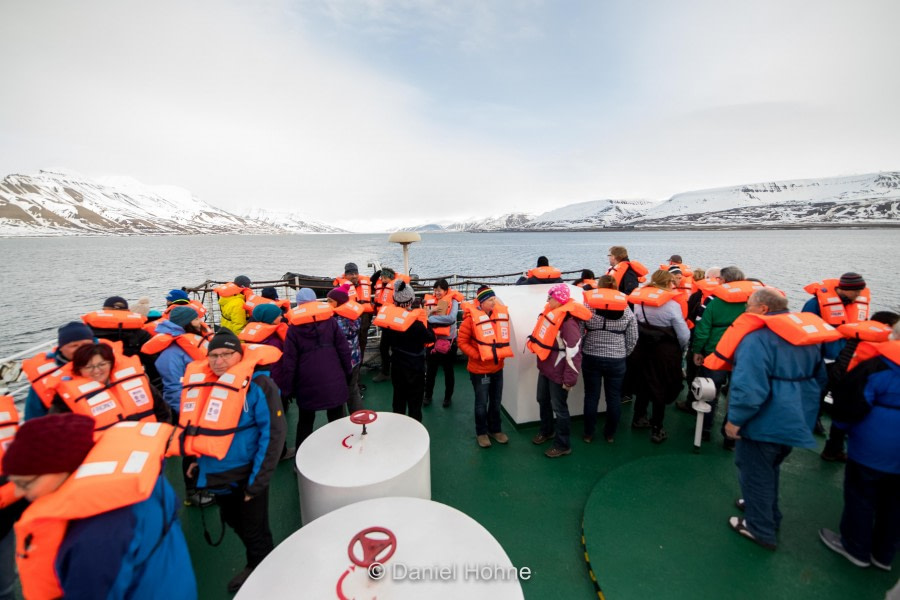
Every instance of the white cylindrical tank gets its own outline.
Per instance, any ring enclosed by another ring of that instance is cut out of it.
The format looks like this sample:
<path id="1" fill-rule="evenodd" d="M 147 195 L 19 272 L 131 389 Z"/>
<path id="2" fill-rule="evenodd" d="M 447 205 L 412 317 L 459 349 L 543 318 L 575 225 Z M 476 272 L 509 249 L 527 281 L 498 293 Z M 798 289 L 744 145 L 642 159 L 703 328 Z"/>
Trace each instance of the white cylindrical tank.
<path id="1" fill-rule="evenodd" d="M 352 422 L 349 416 L 323 426 L 306 439 L 299 449 L 295 458 L 298 477 L 302 521 L 304 525 L 329 512 L 355 502 L 388 496 L 410 496 L 425 499 L 431 499 L 429 434 L 422 424 L 408 416 L 387 412 L 379 412 L 376 420 L 366 426 L 367 435 L 362 435 L 363 426 Z"/>

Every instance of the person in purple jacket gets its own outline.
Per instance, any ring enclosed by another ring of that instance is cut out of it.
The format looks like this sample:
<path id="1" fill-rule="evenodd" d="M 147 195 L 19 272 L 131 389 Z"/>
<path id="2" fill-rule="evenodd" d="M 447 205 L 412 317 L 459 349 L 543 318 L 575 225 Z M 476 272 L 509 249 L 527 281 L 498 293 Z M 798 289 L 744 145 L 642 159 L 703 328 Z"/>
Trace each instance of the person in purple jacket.
<path id="1" fill-rule="evenodd" d="M 581 330 L 577 319 L 568 313 L 557 334 L 557 346 L 552 349 L 546 359 L 537 361 L 539 373 L 537 385 L 537 400 L 540 406 L 540 419 L 541 423 L 539 433 L 531 440 L 535 444 L 540 445 L 552 439 L 554 444 L 544 454 L 550 458 L 557 458 L 571 453 L 570 434 L 570 419 L 567 401 L 569 391 L 577 382 L 581 369 L 582 358 L 581 341 Z M 567 284 L 558 284 L 549 289 L 548 306 L 554 310 L 572 299 Z M 554 433 L 554 412 L 556 416 L 555 436 Z"/>
<path id="2" fill-rule="evenodd" d="M 316 411 L 326 410 L 329 423 L 343 417 L 348 395 L 347 381 L 352 371 L 350 347 L 336 320 L 332 317 L 324 320 L 298 325 L 289 325 L 285 340 L 282 364 L 285 392 L 297 400 L 299 412 L 295 449 L 299 448 L 303 442 L 313 431 Z M 298 305 L 317 301 L 312 289 L 302 288 L 297 295 Z"/>

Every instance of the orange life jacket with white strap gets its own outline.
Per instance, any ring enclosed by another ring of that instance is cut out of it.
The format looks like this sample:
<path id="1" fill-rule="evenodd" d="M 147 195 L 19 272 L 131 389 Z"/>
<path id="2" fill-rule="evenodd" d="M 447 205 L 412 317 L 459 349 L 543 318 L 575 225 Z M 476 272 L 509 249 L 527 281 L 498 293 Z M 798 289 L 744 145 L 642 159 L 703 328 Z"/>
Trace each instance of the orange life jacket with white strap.
<path id="1" fill-rule="evenodd" d="M 598 288 L 598 283 L 596 279 L 584 279 L 576 286 L 581 288 L 584 290 L 590 290 Z"/>
<path id="2" fill-rule="evenodd" d="M 852 370 L 861 362 L 878 356 L 882 356 L 894 363 L 900 365 L 900 340 L 889 340 L 882 342 L 860 342 L 857 347 L 856 352 L 848 367 L 848 371 Z"/>
<path id="3" fill-rule="evenodd" d="M 841 339 L 841 334 L 817 315 L 802 313 L 784 313 L 772 315 L 759 315 L 748 313 L 741 314 L 726 330 L 712 354 L 705 358 L 703 365 L 712 370 L 732 370 L 734 354 L 741 341 L 747 334 L 767 326 L 781 338 L 795 346 L 812 345 Z"/>
<path id="4" fill-rule="evenodd" d="M 673 299 L 678 303 L 681 308 L 682 315 L 689 329 L 691 329 L 695 326 L 692 320 L 688 320 L 688 305 L 689 293 L 681 288 L 675 288 L 675 295 Z"/>
<path id="5" fill-rule="evenodd" d="M 300 304 L 287 313 L 286 318 L 291 325 L 300 325 L 323 321 L 332 317 L 334 313 L 334 309 L 326 302 L 316 300 Z"/>
<path id="6" fill-rule="evenodd" d="M 837 329 L 846 339 L 857 339 L 870 342 L 887 342 L 892 331 L 892 327 L 883 323 L 875 321 L 868 320 L 851 323 L 846 323 L 838 326 Z"/>
<path id="7" fill-rule="evenodd" d="M 208 359 L 193 362 L 188 365 L 182 380 L 182 391 L 179 417 L 178 452 L 184 456 L 208 456 L 220 459 L 225 457 L 231 445 L 235 433 L 239 431 L 238 423 L 244 407 L 246 395 L 252 380 L 256 366 L 276 363 L 281 357 L 283 352 L 272 346 L 261 344 L 243 345 L 244 352 L 241 361 L 220 376 L 216 376 L 209 366 Z"/>
<path id="8" fill-rule="evenodd" d="M 474 304 L 468 302 L 463 304 L 464 318 L 472 318 L 472 336 L 479 350 L 481 361 L 491 361 L 498 365 L 501 359 L 513 357 L 514 353 L 510 345 L 510 329 L 508 308 L 496 300 L 490 316 Z"/>
<path id="9" fill-rule="evenodd" d="M 186 353 L 190 356 L 192 360 L 199 360 L 205 357 L 207 353 L 208 339 L 202 336 L 191 333 L 186 333 L 175 336 L 164 333 L 157 334 L 141 347 L 141 352 L 145 354 L 156 354 L 166 349 L 174 342 Z"/>
<path id="10" fill-rule="evenodd" d="M 276 301 L 252 292 L 245 298 L 244 309 L 248 316 L 251 315 L 255 307 L 264 304 L 276 304 Z"/>
<path id="11" fill-rule="evenodd" d="M 851 323 L 868 320 L 869 314 L 870 292 L 868 288 L 863 289 L 854 301 L 845 306 L 837 292 L 839 279 L 827 279 L 820 282 L 812 283 L 804 287 L 805 291 L 816 296 L 822 318 L 831 325 L 835 326 L 847 323 Z"/>
<path id="12" fill-rule="evenodd" d="M 443 315 L 449 315 L 452 310 L 452 303 L 454 299 L 460 306 L 465 300 L 464 296 L 458 291 L 453 289 L 449 289 L 442 298 L 447 300 L 447 308 Z M 444 326 L 431 326 L 433 331 L 437 337 L 445 337 L 449 336 L 451 329 L 450 325 Z M 437 305 L 438 301 L 434 295 L 426 294 L 424 297 L 424 303 L 426 307 L 432 307 Z"/>
<path id="13" fill-rule="evenodd" d="M 374 303 L 380 305 L 386 305 L 393 304 L 393 293 L 397 281 L 401 280 L 408 284 L 410 283 L 410 276 L 398 273 L 393 280 L 385 284 L 381 278 L 376 282 L 374 290 Z"/>
<path id="14" fill-rule="evenodd" d="M 667 290 L 663 290 L 652 285 L 647 285 L 634 289 L 628 297 L 628 302 L 635 304 L 656 307 L 662 306 L 664 304 L 675 299 L 678 294 L 675 292 Z"/>
<path id="15" fill-rule="evenodd" d="M 283 342 L 285 340 L 288 328 L 288 324 L 282 321 L 276 324 L 270 324 L 258 322 L 250 322 L 238 336 L 241 341 L 248 343 L 261 343 L 276 333 Z"/>
<path id="16" fill-rule="evenodd" d="M 584 303 L 593 309 L 617 311 L 625 310 L 628 306 L 628 298 L 624 293 L 613 289 L 603 288 L 599 289 L 586 290 L 584 293 Z"/>
<path id="17" fill-rule="evenodd" d="M 149 381 L 138 356 L 129 357 L 116 353 L 108 383 L 104 384 L 82 376 L 73 375 L 71 363 L 65 365 L 56 392 L 72 412 L 92 417 L 95 421 L 95 431 L 102 431 L 121 421 L 133 421 L 152 422 L 156 421 L 153 409 L 153 396 Z"/>
<path id="18" fill-rule="evenodd" d="M 608 269 L 607 274 L 613 276 L 617 286 L 621 285 L 622 279 L 630 267 L 635 273 L 639 282 L 643 283 L 646 279 L 646 276 L 649 272 L 647 268 L 641 263 L 636 261 L 622 261 L 613 266 Z"/>
<path id="19" fill-rule="evenodd" d="M 593 315 L 590 309 L 583 304 L 570 299 L 564 304 L 551 310 L 548 303 L 536 322 L 533 332 L 526 341 L 526 348 L 537 355 L 540 360 L 545 360 L 554 349 L 561 349 L 558 344 L 557 337 L 561 327 L 567 315 L 571 315 L 575 318 L 586 321 L 590 319 Z"/>
<path id="20" fill-rule="evenodd" d="M 365 311 L 364 305 L 358 303 L 353 300 L 348 300 L 348 301 L 333 309 L 335 314 L 351 320 L 356 320 L 360 318 Z"/>
<path id="21" fill-rule="evenodd" d="M 55 491 L 32 502 L 15 526 L 16 540 L 16 558 L 24 597 L 30 599 L 53 599 L 62 597 L 63 592 L 55 567 L 58 552 L 63 541 L 70 521 L 87 518 L 142 502 L 150 497 L 161 473 L 163 456 L 173 429 L 171 425 L 160 423 L 122 423 L 106 431 L 96 442 L 76 471 Z"/>
<path id="22" fill-rule="evenodd" d="M 541 280 L 556 279 L 561 278 L 561 273 L 559 269 L 551 266 L 542 266 L 540 267 L 533 268 L 526 272 L 526 278 L 533 278 Z"/>
<path id="23" fill-rule="evenodd" d="M 374 318 L 372 324 L 376 326 L 402 332 L 408 330 L 411 325 L 417 320 L 423 323 L 427 328 L 427 318 L 423 309 L 406 309 L 393 305 L 384 305 L 379 308 L 378 312 Z"/>
<path id="24" fill-rule="evenodd" d="M 244 294 L 245 300 L 254 294 L 250 288 L 244 288 L 232 282 L 231 282 L 214 287 L 213 290 L 220 298 L 230 297 L 239 294 Z"/>
<path id="25" fill-rule="evenodd" d="M 669 271 L 671 268 L 676 267 L 681 271 L 682 275 L 681 283 L 677 284 L 675 289 L 685 291 L 690 295 L 693 291 L 693 272 L 690 267 L 682 263 L 675 264 L 660 264 L 659 268 L 660 270 Z"/>
<path id="26" fill-rule="evenodd" d="M 58 382 L 58 372 L 61 367 L 55 361 L 56 348 L 48 352 L 42 352 L 22 362 L 22 368 L 34 391 L 45 407 L 49 407 L 52 402 Z"/>
<path id="27" fill-rule="evenodd" d="M 15 406 L 14 396 L 9 395 L 0 395 L 0 464 L 8 447 L 11 443 L 19 427 L 19 416 Z M 14 503 L 18 500 L 15 493 L 15 486 L 10 482 L 6 482 L 0 488 L 0 509 L 7 507 Z"/>
<path id="28" fill-rule="evenodd" d="M 715 279 L 704 278 L 693 282 L 693 287 L 701 291 L 702 301 L 704 301 L 712 295 L 714 289 L 715 289 L 721 284 Z"/>
<path id="29" fill-rule="evenodd" d="M 754 292 L 766 288 L 764 284 L 757 282 L 743 280 L 723 283 L 712 288 L 711 295 L 724 301 L 730 303 L 745 303 Z"/>
<path id="30" fill-rule="evenodd" d="M 143 315 L 127 310 L 122 310 L 105 308 L 99 310 L 87 313 L 81 317 L 83 322 L 94 329 L 141 329 L 148 318 Z"/>
<path id="31" fill-rule="evenodd" d="M 372 300 L 372 286 L 370 278 L 366 276 L 358 276 L 357 280 L 358 282 L 355 286 L 350 280 L 342 277 L 335 278 L 331 284 L 335 287 L 339 287 L 343 285 L 349 285 L 348 295 L 350 299 L 362 304 L 365 312 L 374 312 L 374 308 L 371 304 Z"/>

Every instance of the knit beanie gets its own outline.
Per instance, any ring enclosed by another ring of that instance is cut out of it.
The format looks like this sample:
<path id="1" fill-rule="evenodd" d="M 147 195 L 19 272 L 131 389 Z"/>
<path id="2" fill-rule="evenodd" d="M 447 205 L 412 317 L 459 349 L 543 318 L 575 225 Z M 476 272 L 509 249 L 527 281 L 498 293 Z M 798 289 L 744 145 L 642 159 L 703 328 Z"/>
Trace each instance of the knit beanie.
<path id="1" fill-rule="evenodd" d="M 74 413 L 60 413 L 32 419 L 24 423 L 17 432 L 12 442 L 7 449 L 2 461 L 2 471 L 4 475 L 24 476 L 57 473 L 72 473 L 78 468 L 94 445 L 94 419 L 88 416 Z"/>
<path id="2" fill-rule="evenodd" d="M 476 295 L 476 298 L 479 303 L 482 303 L 488 299 L 497 296 L 491 287 L 483 285 L 478 288 Z"/>
<path id="3" fill-rule="evenodd" d="M 340 306 L 348 302 L 349 298 L 349 295 L 345 286 L 343 286 L 330 290 L 326 297 L 333 300 Z"/>
<path id="4" fill-rule="evenodd" d="M 81 322 L 73 321 L 63 326 L 58 329 L 58 347 L 62 347 L 69 343 L 84 340 L 89 340 L 93 341 L 94 337 L 93 331 L 85 324 Z"/>
<path id="5" fill-rule="evenodd" d="M 217 349 L 224 348 L 242 353 L 243 355 L 243 348 L 239 339 L 234 333 L 226 329 L 222 329 L 215 334 L 208 344 L 207 355 Z"/>
<path id="6" fill-rule="evenodd" d="M 171 289 L 166 296 L 166 301 L 171 303 L 180 300 L 188 301 L 189 297 L 187 293 L 180 289 Z"/>
<path id="7" fill-rule="evenodd" d="M 556 300 L 561 304 L 564 304 L 570 300 L 570 292 L 567 284 L 563 283 L 559 283 L 550 288 L 548 295 Z"/>
<path id="8" fill-rule="evenodd" d="M 183 328 L 199 317 L 198 312 L 193 308 L 189 306 L 178 306 L 169 312 L 169 320 L 173 323 Z"/>
<path id="9" fill-rule="evenodd" d="M 129 307 L 128 302 L 122 297 L 118 296 L 114 296 L 108 298 L 104 301 L 103 308 L 109 308 L 123 310 L 127 310 Z"/>
<path id="10" fill-rule="evenodd" d="M 252 312 L 252 321 L 271 324 L 280 316 L 282 315 L 282 311 L 279 306 L 271 303 L 266 303 L 255 307 Z"/>
<path id="11" fill-rule="evenodd" d="M 410 302 L 414 299 L 414 293 L 411 287 L 401 280 L 396 284 L 393 296 L 394 300 L 397 304 L 404 304 Z"/>
<path id="12" fill-rule="evenodd" d="M 252 282 L 251 282 L 250 278 L 245 275 L 240 275 L 234 278 L 234 283 L 243 288 L 249 288 Z"/>
<path id="13" fill-rule="evenodd" d="M 276 287 L 264 287 L 261 291 L 260 295 L 265 298 L 273 300 L 278 300 L 279 298 Z"/>
<path id="14" fill-rule="evenodd" d="M 303 304 L 308 302 L 312 302 L 316 300 L 316 294 L 312 289 L 308 288 L 301 288 L 298 292 L 296 297 L 297 299 L 297 305 Z"/>
<path id="15" fill-rule="evenodd" d="M 844 290 L 863 290 L 866 286 L 866 282 L 860 274 L 852 272 L 842 274 L 837 287 Z"/>

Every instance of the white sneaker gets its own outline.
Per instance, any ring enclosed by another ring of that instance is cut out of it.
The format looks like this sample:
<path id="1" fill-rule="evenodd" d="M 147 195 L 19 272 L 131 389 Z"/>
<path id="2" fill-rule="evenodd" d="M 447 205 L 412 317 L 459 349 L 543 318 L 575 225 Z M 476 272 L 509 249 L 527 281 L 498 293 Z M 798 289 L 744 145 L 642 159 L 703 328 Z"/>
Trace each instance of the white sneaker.
<path id="1" fill-rule="evenodd" d="M 844 547 L 842 543 L 841 538 L 838 534 L 831 530 L 823 528 L 819 530 L 819 537 L 826 546 L 833 551 L 843 556 L 854 565 L 863 568 L 869 567 L 871 563 L 867 561 L 863 561 L 852 556 Z"/>

